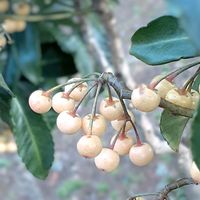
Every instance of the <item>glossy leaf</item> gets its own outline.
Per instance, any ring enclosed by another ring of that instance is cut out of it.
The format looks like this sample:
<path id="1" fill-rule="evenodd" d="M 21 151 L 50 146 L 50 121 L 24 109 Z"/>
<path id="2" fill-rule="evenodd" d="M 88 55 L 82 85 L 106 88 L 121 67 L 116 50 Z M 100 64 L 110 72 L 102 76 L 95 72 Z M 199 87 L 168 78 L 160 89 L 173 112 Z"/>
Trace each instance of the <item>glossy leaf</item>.
<path id="1" fill-rule="evenodd" d="M 151 22 L 145 27 L 143 27 L 136 31 L 132 38 L 132 43 L 130 53 L 139 59 L 148 64 L 155 65 L 162 64 L 178 60 L 182 58 L 190 58 L 199 55 L 199 52 L 194 45 L 184 30 L 180 25 L 178 19 L 172 16 L 163 16 L 156 19 Z"/>
<path id="2" fill-rule="evenodd" d="M 180 142 L 181 142 L 181 138 L 185 127 L 189 119 L 189 118 L 182 116 L 173 115 L 172 113 L 167 110 L 164 110 L 161 116 L 160 125 L 160 127 L 161 133 L 163 137 L 167 142 L 170 147 L 175 151 L 178 151 Z"/>
<path id="3" fill-rule="evenodd" d="M 193 159 L 199 168 L 200 168 L 200 153 L 199 149 L 200 145 L 200 133 L 199 135 L 200 127 L 200 103 L 197 110 L 197 112 L 193 121 L 192 126 L 192 130 L 191 143 L 191 147 L 193 158 Z"/>
<path id="4" fill-rule="evenodd" d="M 48 173 L 53 161 L 53 155 L 54 153 L 52 135 L 51 137 L 50 131 L 48 127 L 41 116 L 32 112 L 23 101 L 16 99 L 18 98 L 13 98 L 11 102 L 11 107 L 10 114 L 12 123 L 12 127 L 18 149 L 18 152 L 26 166 L 29 171 L 35 176 L 41 179 L 47 178 Z"/>

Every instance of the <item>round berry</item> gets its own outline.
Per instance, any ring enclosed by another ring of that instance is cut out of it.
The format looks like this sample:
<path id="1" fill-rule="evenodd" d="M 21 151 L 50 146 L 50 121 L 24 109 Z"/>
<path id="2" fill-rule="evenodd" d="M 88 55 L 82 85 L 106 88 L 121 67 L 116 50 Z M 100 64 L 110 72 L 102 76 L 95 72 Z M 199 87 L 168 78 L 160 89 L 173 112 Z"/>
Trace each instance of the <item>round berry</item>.
<path id="1" fill-rule="evenodd" d="M 92 134 L 95 135 L 99 136 L 99 137 L 103 135 L 105 133 L 106 129 L 106 121 L 104 117 L 100 114 L 96 114 L 94 117 L 92 127 Z M 85 116 L 82 121 L 82 127 L 83 131 L 87 134 L 91 132 L 90 127 L 92 115 L 90 114 L 89 114 Z"/>
<path id="2" fill-rule="evenodd" d="M 48 112 L 51 108 L 52 102 L 50 96 L 43 91 L 41 90 L 37 90 L 35 91 L 30 95 L 29 100 L 29 105 L 31 109 L 35 112 L 40 114 Z"/>
<path id="3" fill-rule="evenodd" d="M 198 105 L 200 97 L 199 93 L 195 90 L 192 89 L 190 93 L 192 98 L 192 102 L 191 109 L 196 109 Z"/>
<path id="4" fill-rule="evenodd" d="M 70 93 L 70 97 L 74 99 L 75 101 L 79 101 L 83 98 L 87 91 L 88 86 L 86 82 L 83 83 L 78 86 Z M 79 84 L 79 82 L 75 83 L 73 83 L 65 86 L 65 91 L 66 93 L 70 91 L 74 86 Z M 82 80 L 79 78 L 73 78 L 68 81 L 69 82 L 75 81 L 78 80 Z"/>
<path id="5" fill-rule="evenodd" d="M 133 90 L 131 97 L 131 101 L 134 107 L 139 110 L 143 112 L 150 112 L 152 111 L 158 107 L 160 103 L 160 96 L 154 91 L 148 88 L 146 85 L 142 84 L 137 88 Z"/>
<path id="6" fill-rule="evenodd" d="M 155 88 L 156 89 L 158 94 L 161 98 L 165 98 L 167 93 L 168 93 L 168 91 L 176 87 L 175 86 L 172 82 L 171 82 L 166 79 L 164 79 L 158 83 Z M 151 82 L 150 84 L 153 84 L 160 80 L 162 77 L 162 75 L 157 75 L 159 76 L 154 77 Z"/>
<path id="7" fill-rule="evenodd" d="M 24 15 L 24 16 L 28 15 L 31 11 L 31 8 L 29 4 L 25 2 L 20 2 L 22 3 L 17 3 L 13 5 L 13 10 L 16 14 L 20 15 Z"/>
<path id="8" fill-rule="evenodd" d="M 68 134 L 70 135 L 75 133 L 80 130 L 82 124 L 82 120 L 81 119 L 78 115 L 74 115 L 67 112 L 68 111 L 64 111 L 60 113 L 57 118 L 57 126 L 59 130 L 63 133 Z"/>
<path id="9" fill-rule="evenodd" d="M 176 105 L 187 108 L 191 108 L 192 104 L 192 98 L 190 93 L 188 92 L 185 93 L 187 94 L 181 94 L 181 92 L 177 89 L 173 89 L 171 90 L 170 90 L 167 94 L 165 99 L 170 102 Z"/>
<path id="10" fill-rule="evenodd" d="M 200 184 L 200 171 L 197 166 L 195 162 L 193 162 L 191 167 L 190 170 L 190 174 L 192 178 L 195 182 Z"/>
<path id="11" fill-rule="evenodd" d="M 120 155 L 122 155 L 120 156 L 124 155 L 128 154 L 130 149 L 133 145 L 133 141 L 134 142 L 132 137 L 128 135 L 121 135 L 123 136 L 119 136 L 117 139 L 113 149 L 115 151 Z M 118 134 L 116 134 L 112 137 L 111 142 L 110 144 L 112 145 L 117 135 Z"/>
<path id="12" fill-rule="evenodd" d="M 150 163 L 152 160 L 154 156 L 154 153 L 152 147 L 148 144 L 146 143 L 142 143 L 144 144 L 137 146 L 139 145 L 133 145 L 130 150 L 129 153 L 129 157 L 131 161 L 131 162 L 137 166 L 144 166 Z"/>
<path id="13" fill-rule="evenodd" d="M 85 135 L 81 137 L 77 144 L 77 149 L 80 155 L 82 155 L 84 157 L 89 158 L 93 158 L 95 157 L 100 153 L 102 149 L 102 145 L 101 141 L 99 137 L 95 135 Z"/>
<path id="14" fill-rule="evenodd" d="M 0 13 L 4 13 L 8 11 L 9 7 L 9 1 L 7 0 L 0 0 Z"/>
<path id="15" fill-rule="evenodd" d="M 101 152 L 100 153 L 96 158 L 95 156 L 95 164 L 98 169 L 108 172 L 110 172 L 114 170 L 118 167 L 120 160 L 119 156 L 116 152 L 111 149 L 107 148 L 103 148 Z"/>
<path id="16" fill-rule="evenodd" d="M 16 23 L 16 30 L 14 31 L 19 32 L 21 32 L 25 30 L 26 28 L 26 22 L 22 20 L 17 20 Z"/>
<path id="17" fill-rule="evenodd" d="M 65 93 L 61 92 L 59 92 L 55 94 L 52 99 L 52 108 L 56 111 L 54 112 L 60 113 L 64 111 L 72 112 L 74 110 L 75 106 L 75 102 L 72 98 L 68 97 L 65 96 Z"/>
<path id="18" fill-rule="evenodd" d="M 4 35 L 0 35 L 0 49 L 5 47 L 7 43 L 7 41 Z"/>
<path id="19" fill-rule="evenodd" d="M 110 98 L 107 98 L 101 101 L 99 109 L 100 113 L 108 120 L 113 121 L 111 120 L 115 120 L 119 118 L 124 114 L 123 109 L 119 100 L 120 99 L 118 99 L 114 97 L 113 96 L 111 101 Z"/>
<path id="20" fill-rule="evenodd" d="M 15 20 L 7 19 L 3 22 L 2 26 L 7 33 L 13 33 L 17 30 L 16 21 Z"/>
<path id="21" fill-rule="evenodd" d="M 125 115 L 123 114 L 124 115 L 119 118 L 115 120 L 111 121 L 111 124 L 113 128 L 114 129 L 119 132 L 121 129 L 122 131 L 122 128 L 125 122 Z M 127 122 L 126 123 L 125 129 L 124 131 L 126 132 L 133 128 L 131 122 L 129 121 Z M 135 118 L 132 112 L 128 110 L 128 114 L 129 114 L 133 122 L 135 121 Z"/>

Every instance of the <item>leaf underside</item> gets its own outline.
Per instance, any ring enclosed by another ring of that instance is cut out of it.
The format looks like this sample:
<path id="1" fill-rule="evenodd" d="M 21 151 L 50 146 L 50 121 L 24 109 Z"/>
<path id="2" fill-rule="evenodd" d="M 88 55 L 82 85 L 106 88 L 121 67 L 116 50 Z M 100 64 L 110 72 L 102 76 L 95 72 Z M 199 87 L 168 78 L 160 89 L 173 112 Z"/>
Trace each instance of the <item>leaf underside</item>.
<path id="1" fill-rule="evenodd" d="M 189 119 L 189 118 L 182 116 L 175 115 L 170 112 L 171 111 L 165 110 L 164 110 L 161 116 L 160 125 L 160 127 L 161 133 L 163 137 L 167 142 L 168 144 L 172 149 L 173 150 L 177 152 L 179 148 L 179 143 L 180 145 L 182 135 L 185 127 Z"/>

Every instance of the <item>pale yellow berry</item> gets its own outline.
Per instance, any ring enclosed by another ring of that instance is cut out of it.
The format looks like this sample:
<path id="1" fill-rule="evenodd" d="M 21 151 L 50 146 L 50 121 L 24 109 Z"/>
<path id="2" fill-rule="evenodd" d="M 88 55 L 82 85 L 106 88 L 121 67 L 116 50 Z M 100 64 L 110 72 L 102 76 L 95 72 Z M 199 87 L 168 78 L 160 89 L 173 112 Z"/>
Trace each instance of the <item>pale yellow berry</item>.
<path id="1" fill-rule="evenodd" d="M 176 87 L 175 86 L 175 85 L 169 81 L 165 79 L 164 79 L 158 83 L 155 88 L 156 89 L 158 94 L 161 98 L 165 98 L 167 93 L 168 93 L 168 91 Z M 151 82 L 150 84 L 156 83 L 158 81 L 164 76 L 161 75 L 157 75 L 159 76 L 154 77 Z"/>
<path id="2" fill-rule="evenodd" d="M 14 33 L 17 29 L 17 25 L 15 20 L 7 19 L 3 22 L 2 26 L 7 33 Z"/>
<path id="3" fill-rule="evenodd" d="M 70 84 L 65 86 L 65 91 L 66 93 L 70 91 L 74 86 L 80 84 L 81 85 L 77 86 L 70 94 L 70 97 L 74 99 L 76 101 L 80 101 L 84 96 L 87 92 L 87 90 L 88 86 L 86 82 L 85 82 L 81 84 L 79 83 L 81 83 L 81 81 L 79 82 Z M 73 78 L 68 81 L 68 82 L 77 81 L 82 79 L 79 78 Z"/>
<path id="4" fill-rule="evenodd" d="M 200 97 L 199 93 L 195 90 L 192 89 L 190 93 L 192 98 L 192 102 L 191 109 L 196 109 L 198 105 Z"/>
<path id="5" fill-rule="evenodd" d="M 122 128 L 125 122 L 125 115 L 123 114 L 124 115 L 119 118 L 115 120 L 111 121 L 111 124 L 114 130 L 115 129 L 117 131 L 123 130 L 122 129 Z M 124 131 L 126 132 L 133 128 L 131 122 L 129 121 L 127 122 L 126 123 L 125 129 Z M 135 119 L 135 118 L 133 114 L 129 109 L 128 112 L 128 113 L 134 123 Z"/>
<path id="6" fill-rule="evenodd" d="M 7 0 L 0 0 L 0 13 L 4 13 L 8 11 L 9 7 L 9 1 Z"/>
<path id="7" fill-rule="evenodd" d="M 119 136 L 117 139 L 113 149 L 115 151 L 120 155 L 122 155 L 120 156 L 124 155 L 128 154 L 130 149 L 133 145 L 134 141 L 132 137 L 129 135 L 121 135 L 123 136 Z M 117 135 L 116 133 L 112 138 L 110 144 L 112 145 Z"/>
<path id="8" fill-rule="evenodd" d="M 21 20 L 17 20 L 16 23 L 16 30 L 14 31 L 19 32 L 21 32 L 25 30 L 26 29 L 26 25 L 27 25 L 25 21 Z"/>
<path id="9" fill-rule="evenodd" d="M 170 102 L 176 105 L 187 108 L 191 108 L 192 104 L 192 98 L 190 93 L 188 92 L 185 93 L 187 94 L 182 94 L 178 91 L 180 90 L 175 89 L 171 89 L 173 90 L 170 90 L 167 94 L 165 99 Z"/>
<path id="10" fill-rule="evenodd" d="M 129 157 L 132 163 L 136 165 L 137 166 L 144 166 L 150 163 L 152 160 L 154 156 L 154 153 L 152 148 L 149 144 L 145 143 L 142 143 L 144 144 L 137 146 L 139 145 L 136 145 L 132 146 L 129 152 Z"/>
<path id="11" fill-rule="evenodd" d="M 0 49 L 5 47 L 7 43 L 7 41 L 4 35 L 0 35 Z"/>
<path id="12" fill-rule="evenodd" d="M 160 96 L 154 91 L 148 88 L 147 87 L 146 85 L 142 84 L 137 88 L 133 90 L 131 97 L 131 101 L 134 107 L 139 110 L 143 112 L 150 112 L 157 108 L 159 106 L 160 102 Z"/>
<path id="13" fill-rule="evenodd" d="M 115 120 L 119 118 L 124 114 L 123 109 L 119 100 L 120 99 L 118 99 L 114 97 L 113 96 L 111 101 L 109 98 L 107 98 L 101 101 L 99 109 L 100 113 L 108 120 L 113 121 L 111 120 Z"/>
<path id="14" fill-rule="evenodd" d="M 13 9 L 14 13 L 19 14 L 17 15 L 22 15 L 26 16 L 27 15 L 31 12 L 31 8 L 29 4 L 25 2 L 21 2 L 19 3 L 13 4 Z"/>
<path id="15" fill-rule="evenodd" d="M 85 135 L 83 136 L 79 139 L 79 140 L 77 144 L 77 149 L 80 155 L 87 158 L 93 158 L 97 156 L 101 151 L 102 149 L 102 145 L 101 141 L 99 137 L 95 135 Z"/>
<path id="16" fill-rule="evenodd" d="M 61 132 L 69 135 L 74 134 L 78 131 L 80 130 L 82 124 L 82 120 L 81 119 L 78 115 L 74 115 L 67 112 L 68 111 L 64 111 L 62 112 L 58 115 L 56 123 L 58 128 Z"/>
<path id="17" fill-rule="evenodd" d="M 64 111 L 66 111 L 70 112 L 74 110 L 75 106 L 75 102 L 72 98 L 68 97 L 67 98 L 63 92 L 59 92 L 55 94 L 52 99 L 52 108 L 56 111 L 54 112 L 60 113 Z"/>
<path id="18" fill-rule="evenodd" d="M 106 126 L 106 121 L 104 117 L 100 114 L 96 114 L 94 117 L 92 125 L 92 134 L 95 135 L 99 136 L 99 137 L 101 136 L 105 133 L 107 125 Z M 91 122 L 91 118 L 92 118 L 91 114 L 89 114 L 85 116 L 82 121 L 82 127 L 83 131 L 87 134 L 91 132 L 91 127 L 90 129 Z"/>
<path id="19" fill-rule="evenodd" d="M 196 183 L 200 184 L 200 171 L 197 166 L 195 162 L 193 162 L 191 167 L 190 170 L 190 174 L 192 178 Z"/>
<path id="20" fill-rule="evenodd" d="M 50 96 L 47 94 L 42 90 L 37 90 L 35 91 L 30 95 L 29 100 L 29 105 L 31 109 L 35 112 L 40 114 L 48 112 L 51 108 L 51 106 L 52 102 Z"/>
<path id="21" fill-rule="evenodd" d="M 100 153 L 96 158 L 95 156 L 95 164 L 98 169 L 108 172 L 110 172 L 114 170 L 118 167 L 120 160 L 119 156 L 116 152 L 111 149 L 107 148 L 103 148 L 101 152 Z"/>

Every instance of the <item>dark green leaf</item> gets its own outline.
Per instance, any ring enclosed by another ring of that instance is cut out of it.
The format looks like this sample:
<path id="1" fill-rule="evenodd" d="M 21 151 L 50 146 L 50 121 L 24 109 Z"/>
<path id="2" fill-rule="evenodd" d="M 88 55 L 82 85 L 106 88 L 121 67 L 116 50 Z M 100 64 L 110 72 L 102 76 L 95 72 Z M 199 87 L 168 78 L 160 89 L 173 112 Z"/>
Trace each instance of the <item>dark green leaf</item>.
<path id="1" fill-rule="evenodd" d="M 53 155 L 54 153 L 52 135 L 51 137 L 50 131 L 48 127 L 44 121 L 41 115 L 36 114 L 31 111 L 23 101 L 16 99 L 18 98 L 13 98 L 11 104 L 10 117 L 11 115 L 12 126 L 14 134 L 18 149 L 18 152 L 26 166 L 29 171 L 35 176 L 41 179 L 47 178 L 48 173 L 53 161 Z"/>
<path id="2" fill-rule="evenodd" d="M 160 125 L 161 134 L 167 142 L 170 147 L 175 151 L 178 151 L 180 142 L 181 140 L 182 134 L 187 123 L 189 119 L 189 118 L 181 116 L 174 115 L 170 112 L 168 110 L 164 110 L 161 116 Z"/>
<path id="3" fill-rule="evenodd" d="M 151 22 L 145 27 L 140 28 L 132 37 L 132 43 L 130 53 L 138 58 L 148 64 L 155 65 L 162 64 L 178 60 L 182 58 L 189 58 L 194 57 L 199 55 L 199 52 L 194 45 L 184 30 L 180 25 L 178 19 L 172 16 L 163 16 L 158 18 Z"/>
<path id="4" fill-rule="evenodd" d="M 14 97 L 14 94 L 13 93 L 7 85 L 1 73 L 0 75 L 0 88 L 5 90 L 10 96 Z"/>
<path id="5" fill-rule="evenodd" d="M 200 145 L 200 133 L 199 135 L 200 131 L 200 103 L 197 110 L 197 112 L 193 121 L 192 126 L 192 132 L 191 143 L 191 147 L 193 158 L 193 159 L 197 165 L 199 169 L 200 167 L 200 153 L 199 149 Z"/>

